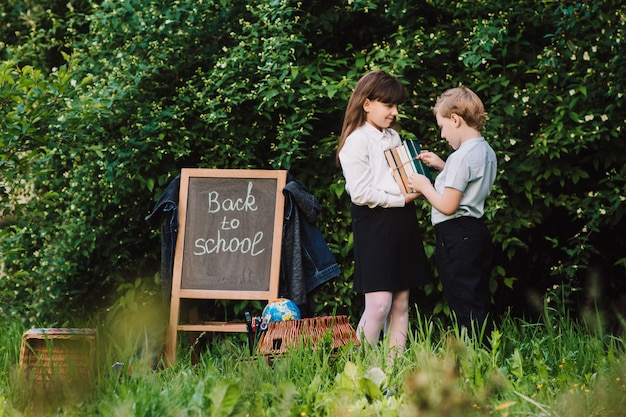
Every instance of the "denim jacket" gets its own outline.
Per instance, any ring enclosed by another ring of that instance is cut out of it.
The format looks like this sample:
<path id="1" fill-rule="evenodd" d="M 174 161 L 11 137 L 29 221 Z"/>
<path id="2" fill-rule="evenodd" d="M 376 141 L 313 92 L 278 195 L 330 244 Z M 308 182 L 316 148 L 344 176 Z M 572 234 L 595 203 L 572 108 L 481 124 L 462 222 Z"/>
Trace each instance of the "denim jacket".
<path id="1" fill-rule="evenodd" d="M 339 275 L 341 271 L 322 234 L 315 224 L 321 208 L 316 198 L 307 191 L 306 187 L 289 174 L 283 193 L 285 197 L 285 204 L 283 230 L 281 262 L 280 296 L 290 299 L 300 306 L 304 306 L 309 301 L 307 297 L 311 292 L 322 284 Z"/>
<path id="2" fill-rule="evenodd" d="M 161 283 L 162 295 L 164 303 L 168 305 L 170 301 L 173 275 L 174 255 L 178 231 L 178 206 L 179 196 L 180 176 L 176 176 L 170 183 L 162 194 L 149 215 L 144 219 L 152 224 L 160 227 L 161 237 Z"/>

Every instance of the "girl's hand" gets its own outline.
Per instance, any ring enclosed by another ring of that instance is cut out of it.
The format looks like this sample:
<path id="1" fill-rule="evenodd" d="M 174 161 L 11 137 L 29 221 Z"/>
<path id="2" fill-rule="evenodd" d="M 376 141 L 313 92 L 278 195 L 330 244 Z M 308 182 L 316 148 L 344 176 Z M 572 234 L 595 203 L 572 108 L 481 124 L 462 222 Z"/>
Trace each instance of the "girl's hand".
<path id="1" fill-rule="evenodd" d="M 425 150 L 423 150 L 418 157 L 421 160 L 430 168 L 437 169 L 435 170 L 441 171 L 445 168 L 445 163 L 439 156 L 432 152 Z"/>
<path id="2" fill-rule="evenodd" d="M 422 196 L 422 194 L 417 192 L 413 192 L 413 193 L 404 194 L 405 200 L 405 204 L 407 204 L 413 201 Z"/>

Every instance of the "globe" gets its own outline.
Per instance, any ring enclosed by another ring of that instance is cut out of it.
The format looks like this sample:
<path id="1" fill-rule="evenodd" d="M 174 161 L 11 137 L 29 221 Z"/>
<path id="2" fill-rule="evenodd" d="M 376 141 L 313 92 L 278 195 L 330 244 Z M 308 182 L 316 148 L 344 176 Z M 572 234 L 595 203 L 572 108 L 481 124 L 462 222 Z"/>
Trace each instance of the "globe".
<path id="1" fill-rule="evenodd" d="M 261 318 L 271 322 L 294 320 L 299 320 L 301 317 L 301 313 L 297 305 L 292 301 L 285 298 L 279 298 L 269 303 L 263 310 Z"/>

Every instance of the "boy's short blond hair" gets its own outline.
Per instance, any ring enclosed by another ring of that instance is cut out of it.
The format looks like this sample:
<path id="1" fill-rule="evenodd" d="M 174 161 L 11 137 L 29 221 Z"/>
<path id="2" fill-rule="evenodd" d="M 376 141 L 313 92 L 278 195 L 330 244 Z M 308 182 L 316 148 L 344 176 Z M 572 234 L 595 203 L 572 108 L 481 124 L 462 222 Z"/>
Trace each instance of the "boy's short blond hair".
<path id="1" fill-rule="evenodd" d="M 442 117 L 448 118 L 454 113 L 463 118 L 467 125 L 479 131 L 482 129 L 487 118 L 487 113 L 485 112 L 483 103 L 479 97 L 470 89 L 465 87 L 458 87 L 449 89 L 439 96 L 433 109 L 433 113 L 436 117 L 437 113 Z"/>

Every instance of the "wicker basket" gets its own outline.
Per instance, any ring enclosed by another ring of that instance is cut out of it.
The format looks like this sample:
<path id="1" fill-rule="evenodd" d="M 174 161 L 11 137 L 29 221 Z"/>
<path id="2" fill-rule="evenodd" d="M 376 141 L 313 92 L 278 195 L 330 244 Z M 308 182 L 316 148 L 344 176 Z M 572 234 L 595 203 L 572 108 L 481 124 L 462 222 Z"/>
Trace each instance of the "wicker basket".
<path id="1" fill-rule="evenodd" d="M 95 337 L 96 333 L 94 329 L 54 328 L 30 329 L 23 334 L 20 355 L 20 367 L 28 381 L 46 388 L 58 383 L 71 383 L 84 384 L 91 382 L 95 356 Z"/>
<path id="2" fill-rule="evenodd" d="M 324 317 L 308 318 L 304 319 L 278 322 L 269 322 L 267 331 L 262 336 L 257 347 L 257 352 L 264 355 L 285 353 L 290 348 L 296 347 L 303 343 L 316 349 L 329 331 L 332 337 L 332 348 L 336 349 L 350 343 L 359 344 L 355 331 L 350 324 L 347 316 L 326 316 Z"/>

